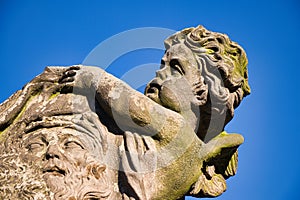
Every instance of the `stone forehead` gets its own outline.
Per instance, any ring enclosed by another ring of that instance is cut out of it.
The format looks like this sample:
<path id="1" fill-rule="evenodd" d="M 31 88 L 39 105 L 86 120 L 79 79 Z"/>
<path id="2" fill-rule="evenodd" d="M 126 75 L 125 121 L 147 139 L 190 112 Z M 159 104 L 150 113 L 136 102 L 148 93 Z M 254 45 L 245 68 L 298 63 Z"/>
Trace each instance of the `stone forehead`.
<path id="1" fill-rule="evenodd" d="M 167 54 L 168 52 L 171 56 L 173 55 L 179 57 L 190 57 L 192 52 L 192 50 L 187 46 L 183 43 L 178 43 L 180 44 L 176 44 L 170 47 L 167 51 Z"/>
<path id="2" fill-rule="evenodd" d="M 72 128 L 58 127 L 53 127 L 51 128 L 41 128 L 35 131 L 26 134 L 23 138 L 24 142 L 26 143 L 31 141 L 32 139 L 40 137 L 44 138 L 46 143 L 52 144 L 57 142 L 61 142 L 62 140 L 69 139 L 78 139 L 83 142 L 84 142 L 86 148 L 92 147 L 96 145 L 91 145 L 97 140 L 95 137 L 91 137 L 92 134 L 87 134 L 78 130 Z"/>
<path id="3" fill-rule="evenodd" d="M 40 135 L 46 136 L 45 137 L 50 139 L 55 137 L 55 138 L 59 137 L 68 136 L 74 136 L 79 137 L 77 136 L 87 135 L 75 129 L 71 128 L 60 127 L 58 126 L 59 127 L 45 128 L 41 128 L 32 132 L 27 133 L 25 137 L 23 138 L 27 138 L 34 137 Z"/>

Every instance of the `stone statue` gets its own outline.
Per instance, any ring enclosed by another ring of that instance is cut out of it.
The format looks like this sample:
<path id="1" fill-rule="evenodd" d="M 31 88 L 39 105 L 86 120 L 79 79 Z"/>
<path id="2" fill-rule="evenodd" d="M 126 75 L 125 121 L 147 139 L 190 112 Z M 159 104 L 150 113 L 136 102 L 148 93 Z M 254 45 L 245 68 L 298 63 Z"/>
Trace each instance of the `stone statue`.
<path id="1" fill-rule="evenodd" d="M 231 41 L 226 35 L 209 31 L 201 26 L 180 31 L 165 40 L 166 52 L 162 59 L 161 69 L 157 71 L 156 77 L 147 85 L 144 95 L 134 90 L 124 82 L 99 68 L 79 65 L 68 67 L 47 67 L 44 72 L 35 78 L 0 105 L 0 199 L 49 199 L 62 200 L 123 199 L 127 200 L 142 199 L 184 199 L 184 196 L 205 197 L 215 197 L 222 194 L 226 189 L 226 179 L 236 174 L 238 150 L 237 149 L 243 142 L 243 137 L 238 134 L 227 134 L 224 130 L 225 125 L 233 118 L 234 110 L 250 91 L 247 72 L 247 59 L 244 50 L 236 43 Z"/>

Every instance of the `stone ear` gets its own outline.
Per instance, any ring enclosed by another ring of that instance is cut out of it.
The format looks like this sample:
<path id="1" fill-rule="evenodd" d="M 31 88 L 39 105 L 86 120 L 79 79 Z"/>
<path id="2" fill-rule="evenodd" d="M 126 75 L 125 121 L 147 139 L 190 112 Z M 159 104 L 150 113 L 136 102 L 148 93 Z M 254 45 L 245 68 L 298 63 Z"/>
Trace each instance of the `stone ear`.
<path id="1" fill-rule="evenodd" d="M 226 179 L 231 176 L 235 175 L 237 168 L 237 158 L 238 154 L 237 149 L 239 145 L 243 143 L 243 137 L 238 134 L 228 134 L 223 132 L 206 144 L 204 145 L 201 156 L 204 158 L 203 164 L 201 169 L 201 173 L 196 183 L 192 186 L 191 195 L 197 197 L 215 197 L 221 195 L 226 189 Z"/>
<path id="2" fill-rule="evenodd" d="M 194 84 L 192 89 L 195 96 L 194 100 L 193 98 L 193 103 L 198 106 L 202 106 L 203 105 L 207 102 L 208 92 L 208 87 L 202 80 L 202 76 L 198 82 Z"/>

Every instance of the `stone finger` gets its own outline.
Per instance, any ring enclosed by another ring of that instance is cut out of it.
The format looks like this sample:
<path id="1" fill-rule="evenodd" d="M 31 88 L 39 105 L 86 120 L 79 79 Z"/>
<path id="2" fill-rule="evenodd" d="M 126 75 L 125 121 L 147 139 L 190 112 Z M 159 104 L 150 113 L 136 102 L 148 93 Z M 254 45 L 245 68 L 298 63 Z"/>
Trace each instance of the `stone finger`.
<path id="1" fill-rule="evenodd" d="M 146 150 L 144 143 L 144 142 L 141 136 L 136 133 L 134 133 L 134 137 L 136 142 L 137 147 L 137 151 L 138 155 L 144 155 L 144 154 Z"/>

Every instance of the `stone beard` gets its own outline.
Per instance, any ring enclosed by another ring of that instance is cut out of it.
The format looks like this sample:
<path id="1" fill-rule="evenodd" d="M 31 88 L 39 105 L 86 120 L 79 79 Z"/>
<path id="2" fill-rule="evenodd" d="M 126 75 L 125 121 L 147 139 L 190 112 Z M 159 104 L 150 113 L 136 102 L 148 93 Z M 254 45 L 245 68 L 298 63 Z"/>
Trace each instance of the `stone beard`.
<path id="1" fill-rule="evenodd" d="M 209 31 L 201 26 L 180 31 L 165 40 L 166 51 L 161 62 L 161 69 L 157 71 L 156 76 L 146 87 L 144 95 L 136 91 L 119 79 L 97 67 L 76 65 L 69 67 L 47 67 L 43 73 L 36 77 L 4 102 L 0 106 L 0 199 L 35 199 L 64 200 L 119 199 L 132 200 L 181 199 L 185 196 L 204 197 L 215 197 L 221 195 L 226 189 L 226 179 L 236 174 L 237 167 L 238 147 L 245 141 L 240 134 L 227 134 L 223 129 L 233 117 L 235 108 L 239 106 L 243 98 L 251 93 L 248 83 L 247 58 L 243 49 L 226 35 Z"/>

